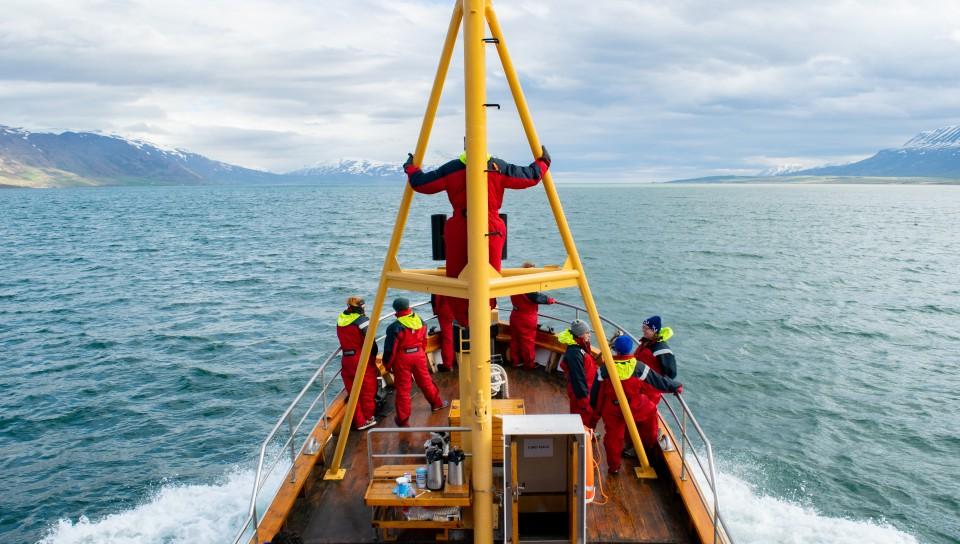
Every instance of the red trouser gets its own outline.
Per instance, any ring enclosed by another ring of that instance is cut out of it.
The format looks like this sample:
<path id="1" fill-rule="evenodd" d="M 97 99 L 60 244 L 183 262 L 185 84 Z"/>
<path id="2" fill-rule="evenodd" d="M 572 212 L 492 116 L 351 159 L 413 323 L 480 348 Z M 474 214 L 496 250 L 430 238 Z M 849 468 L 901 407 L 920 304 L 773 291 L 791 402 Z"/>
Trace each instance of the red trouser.
<path id="1" fill-rule="evenodd" d="M 624 448 L 625 440 L 629 440 L 626 423 L 619 405 L 609 402 L 602 409 L 602 416 L 605 428 L 604 445 L 607 458 L 608 470 L 614 471 L 619 470 L 622 462 L 622 453 Z M 640 398 L 633 400 L 632 412 L 643 447 L 648 451 L 656 445 L 658 436 L 657 417 L 656 406 L 646 397 L 640 394 Z"/>
<path id="2" fill-rule="evenodd" d="M 568 380 L 567 389 L 570 411 L 571 414 L 577 414 L 581 417 L 583 425 L 590 426 L 592 418 L 592 410 L 589 401 L 589 397 L 577 398 L 571 385 Z"/>
<path id="3" fill-rule="evenodd" d="M 436 310 L 440 332 L 442 365 L 448 369 L 452 369 L 455 361 L 454 336 L 455 333 L 453 325 L 454 317 L 452 310 L 448 304 L 449 298 L 440 296 L 436 296 L 438 301 Z"/>
<path id="4" fill-rule="evenodd" d="M 457 212 L 446 221 L 444 232 L 444 236 L 446 260 L 446 277 L 458 277 L 467 263 L 468 256 L 467 239 L 467 219 L 462 213 Z M 497 232 L 501 235 L 488 235 L 489 253 L 489 262 L 498 273 L 501 269 L 502 251 L 507 236 L 506 227 L 499 215 L 495 213 L 488 215 L 488 232 Z M 468 300 L 456 298 L 447 299 L 456 319 L 463 327 L 469 323 L 468 314 Z M 494 306 L 493 300 L 490 307 Z"/>
<path id="5" fill-rule="evenodd" d="M 535 342 L 537 330 L 538 318 L 537 312 L 514 310 L 510 316 L 510 328 L 511 332 L 510 353 L 513 366 L 523 366 L 529 369 L 536 368 L 535 355 L 536 349 Z"/>
<path id="6" fill-rule="evenodd" d="M 417 385 L 432 408 L 439 408 L 442 404 L 440 394 L 429 373 L 425 353 L 420 349 L 413 353 L 406 353 L 404 349 L 400 347 L 400 351 L 393 356 L 393 369 L 395 392 L 396 419 L 399 424 L 406 424 L 411 414 L 411 405 L 410 398 L 413 380 Z"/>
<path id="7" fill-rule="evenodd" d="M 377 389 L 377 368 L 375 362 L 375 358 L 371 357 L 367 365 L 353 420 L 354 426 L 359 427 L 369 419 L 375 417 L 375 397 Z M 355 378 L 359 360 L 359 355 L 342 357 L 342 365 L 341 376 L 348 393 L 351 391 Z"/>

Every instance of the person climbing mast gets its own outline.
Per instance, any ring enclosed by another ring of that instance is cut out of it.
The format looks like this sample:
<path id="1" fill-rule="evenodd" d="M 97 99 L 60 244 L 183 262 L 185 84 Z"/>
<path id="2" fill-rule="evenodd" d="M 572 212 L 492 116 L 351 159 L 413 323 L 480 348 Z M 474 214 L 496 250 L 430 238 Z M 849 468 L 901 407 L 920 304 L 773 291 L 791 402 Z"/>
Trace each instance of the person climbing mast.
<path id="1" fill-rule="evenodd" d="M 433 171 L 424 172 L 415 164 L 413 155 L 409 154 L 403 168 L 408 177 L 408 182 L 414 191 L 423 194 L 435 194 L 445 190 L 453 209 L 452 215 L 444 226 L 444 238 L 446 257 L 446 276 L 456 278 L 467 264 L 467 156 L 465 151 L 459 158 L 448 162 Z M 502 250 L 507 238 L 507 229 L 499 214 L 505 189 L 524 189 L 537 185 L 550 166 L 551 160 L 546 148 L 542 147 L 541 157 L 528 166 L 518 166 L 494 157 L 487 156 L 488 220 L 489 263 L 495 270 L 500 271 Z M 447 302 L 451 307 L 460 326 L 468 326 L 468 303 L 465 299 L 448 298 Z"/>

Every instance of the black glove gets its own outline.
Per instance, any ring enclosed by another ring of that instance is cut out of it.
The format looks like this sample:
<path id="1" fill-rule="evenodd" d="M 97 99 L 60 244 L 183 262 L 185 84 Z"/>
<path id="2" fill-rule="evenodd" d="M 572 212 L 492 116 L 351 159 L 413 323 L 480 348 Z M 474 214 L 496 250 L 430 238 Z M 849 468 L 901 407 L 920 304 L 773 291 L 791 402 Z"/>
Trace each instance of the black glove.
<path id="1" fill-rule="evenodd" d="M 403 167 L 404 172 L 409 174 L 411 170 L 416 170 L 416 168 L 413 164 L 414 160 L 414 157 L 412 153 L 408 153 L 408 159 L 404 162 Z"/>
<path id="2" fill-rule="evenodd" d="M 542 154 L 539 160 L 541 160 L 548 166 L 546 167 L 550 167 L 551 163 L 551 158 L 547 150 L 546 150 L 545 146 L 542 146 Z"/>

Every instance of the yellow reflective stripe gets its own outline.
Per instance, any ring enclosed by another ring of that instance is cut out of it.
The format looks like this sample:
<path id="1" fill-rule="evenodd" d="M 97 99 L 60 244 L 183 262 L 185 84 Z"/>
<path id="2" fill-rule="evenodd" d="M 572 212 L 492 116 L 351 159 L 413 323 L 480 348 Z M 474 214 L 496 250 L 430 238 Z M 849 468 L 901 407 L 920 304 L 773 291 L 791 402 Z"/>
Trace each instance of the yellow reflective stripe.
<path id="1" fill-rule="evenodd" d="M 348 314 L 346 313 L 341 313 L 338 317 L 338 326 L 347 326 L 355 322 L 363 314 L 355 313 Z"/>
<path id="2" fill-rule="evenodd" d="M 417 314 L 413 313 L 412 314 L 400 317 L 397 317 L 397 320 L 404 326 L 410 329 L 415 330 L 422 328 L 423 322 Z"/>
<path id="3" fill-rule="evenodd" d="M 663 327 L 660 332 L 659 335 L 660 340 L 665 341 L 669 340 L 674 334 L 672 328 L 668 327 Z"/>

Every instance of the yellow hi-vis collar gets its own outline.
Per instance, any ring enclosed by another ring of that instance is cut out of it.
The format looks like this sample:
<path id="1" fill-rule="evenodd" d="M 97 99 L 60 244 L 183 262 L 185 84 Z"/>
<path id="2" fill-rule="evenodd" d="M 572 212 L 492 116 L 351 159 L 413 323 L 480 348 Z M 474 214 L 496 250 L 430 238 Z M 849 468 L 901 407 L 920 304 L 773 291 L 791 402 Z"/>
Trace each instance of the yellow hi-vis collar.
<path id="1" fill-rule="evenodd" d="M 467 155 L 465 150 L 459 157 L 459 159 L 465 166 L 467 163 Z M 487 161 L 489 161 L 492 157 L 492 156 L 488 154 L 487 157 Z"/>
<path id="2" fill-rule="evenodd" d="M 662 327 L 658 337 L 662 341 L 666 341 L 670 339 L 674 334 L 671 327 Z"/>
<path id="3" fill-rule="evenodd" d="M 632 377 L 638 361 L 632 357 L 630 359 L 622 360 L 613 360 L 618 376 L 621 381 L 626 380 Z"/>
<path id="4" fill-rule="evenodd" d="M 417 330 L 423 327 L 423 323 L 419 316 L 414 313 L 401 317 L 397 317 L 397 319 L 403 326 L 412 330 Z"/>
<path id="5" fill-rule="evenodd" d="M 338 317 L 337 325 L 341 327 L 350 325 L 356 321 L 363 314 L 355 313 L 341 313 Z"/>
<path id="6" fill-rule="evenodd" d="M 557 335 L 558 341 L 563 344 L 568 345 L 573 345 L 577 344 L 577 342 L 571 331 L 568 329 Z"/>

